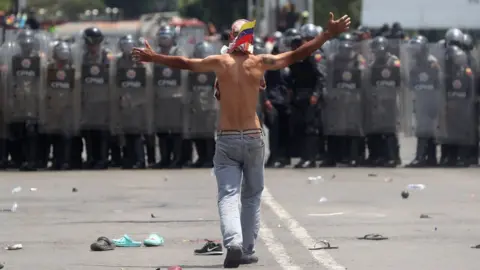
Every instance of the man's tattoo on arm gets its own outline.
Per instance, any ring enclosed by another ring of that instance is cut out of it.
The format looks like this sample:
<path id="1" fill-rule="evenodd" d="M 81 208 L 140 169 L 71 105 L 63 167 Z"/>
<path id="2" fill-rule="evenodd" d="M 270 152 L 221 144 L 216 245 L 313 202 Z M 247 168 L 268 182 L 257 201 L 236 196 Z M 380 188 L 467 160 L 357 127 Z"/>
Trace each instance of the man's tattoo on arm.
<path id="1" fill-rule="evenodd" d="M 274 65 L 276 64 L 276 60 L 272 57 L 266 57 L 268 56 L 264 57 L 263 58 L 262 60 L 264 64 L 269 65 Z"/>

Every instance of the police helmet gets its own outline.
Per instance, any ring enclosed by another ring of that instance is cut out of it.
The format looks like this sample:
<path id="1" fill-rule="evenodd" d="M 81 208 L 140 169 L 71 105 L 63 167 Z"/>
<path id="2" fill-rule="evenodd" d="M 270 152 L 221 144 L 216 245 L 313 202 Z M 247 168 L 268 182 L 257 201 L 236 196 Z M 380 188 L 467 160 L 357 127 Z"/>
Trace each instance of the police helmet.
<path id="1" fill-rule="evenodd" d="M 83 38 L 86 44 L 89 45 L 98 45 L 102 43 L 104 39 L 104 36 L 100 29 L 95 27 L 91 27 L 86 29 L 83 31 Z"/>
<path id="2" fill-rule="evenodd" d="M 118 42 L 118 47 L 122 53 L 130 53 L 137 44 L 136 40 L 135 39 L 132 35 L 128 35 L 121 37 Z"/>
<path id="3" fill-rule="evenodd" d="M 53 48 L 53 57 L 55 60 L 66 61 L 70 60 L 71 58 L 71 49 L 68 43 L 64 41 L 59 41 Z"/>
<path id="4" fill-rule="evenodd" d="M 193 57 L 196 58 L 205 58 L 207 57 L 215 54 L 212 44 L 206 41 L 203 41 L 196 44 L 193 51 Z"/>
<path id="5" fill-rule="evenodd" d="M 167 48 L 172 46 L 174 45 L 175 37 L 175 33 L 174 29 L 170 26 L 166 25 L 162 25 L 156 34 L 156 42 L 158 46 Z"/>
<path id="6" fill-rule="evenodd" d="M 314 39 L 317 35 L 321 34 L 320 33 L 317 28 L 314 24 L 306 24 L 302 26 L 299 31 L 301 36 L 304 40 L 309 40 L 307 41 Z"/>
<path id="7" fill-rule="evenodd" d="M 453 29 L 450 29 L 446 32 L 445 37 L 446 46 L 450 46 L 454 45 L 457 46 L 461 46 L 464 40 L 464 35 L 462 31 L 456 28 L 451 28 Z"/>

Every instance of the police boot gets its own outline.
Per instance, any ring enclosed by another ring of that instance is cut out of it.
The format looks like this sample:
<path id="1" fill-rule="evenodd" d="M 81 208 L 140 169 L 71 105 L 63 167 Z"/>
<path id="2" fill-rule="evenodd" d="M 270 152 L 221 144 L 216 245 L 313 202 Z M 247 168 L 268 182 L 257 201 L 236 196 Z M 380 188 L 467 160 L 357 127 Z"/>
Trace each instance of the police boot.
<path id="1" fill-rule="evenodd" d="M 195 147 L 197 154 L 198 157 L 197 160 L 189 167 L 194 168 L 201 168 L 205 162 L 207 158 L 207 155 L 206 150 L 207 152 L 206 146 L 207 148 L 205 140 L 199 139 L 195 139 L 197 140 L 194 140 Z"/>
<path id="2" fill-rule="evenodd" d="M 160 138 L 159 136 L 159 142 L 160 158 L 161 158 L 160 162 L 154 164 L 151 168 L 156 169 L 161 169 L 169 167 L 171 162 L 171 153 L 169 147 L 168 140 L 165 136 L 161 136 Z"/>
<path id="3" fill-rule="evenodd" d="M 110 138 L 108 132 L 103 131 L 99 131 L 98 134 L 97 141 L 96 141 L 98 145 L 96 146 L 98 150 L 95 164 L 93 169 L 98 170 L 103 170 L 108 169 L 109 163 L 108 157 L 109 149 L 109 140 Z"/>
<path id="4" fill-rule="evenodd" d="M 350 167 L 356 167 L 360 165 L 361 165 L 362 161 L 365 161 L 362 158 L 362 154 L 360 153 L 364 153 L 364 149 L 361 149 L 365 147 L 364 143 L 364 139 L 360 137 L 351 137 L 350 142 L 349 146 L 350 146 L 349 152 L 349 156 L 347 165 Z"/>
<path id="5" fill-rule="evenodd" d="M 469 152 L 469 164 L 473 166 L 477 166 L 479 164 L 478 159 L 479 154 L 478 147 L 478 142 L 475 142 L 477 143 L 473 146 L 471 146 L 471 148 Z"/>
<path id="6" fill-rule="evenodd" d="M 7 144 L 7 140 L 5 139 L 0 139 L 0 170 L 4 170 L 8 168 L 8 159 Z"/>
<path id="7" fill-rule="evenodd" d="M 183 149 L 183 141 L 181 137 L 179 136 L 175 136 L 173 139 L 173 154 L 174 158 L 169 167 L 167 168 L 172 169 L 178 169 L 182 168 Z"/>
<path id="8" fill-rule="evenodd" d="M 37 137 L 35 133 L 34 127 L 33 125 L 29 125 L 27 126 L 26 135 L 26 139 L 24 147 L 25 154 L 26 160 L 22 165 L 20 168 L 21 171 L 36 171 L 37 169 L 36 165 L 37 159 L 37 151 L 38 147 L 37 142 Z"/>
<path id="9" fill-rule="evenodd" d="M 108 146 L 110 153 L 110 159 L 109 166 L 115 168 L 116 168 L 120 167 L 122 163 L 121 150 L 121 149 L 118 136 L 109 136 L 108 141 Z"/>
<path id="10" fill-rule="evenodd" d="M 71 170 L 70 161 L 72 146 L 72 141 L 71 137 L 67 136 L 64 136 L 62 139 L 62 152 L 61 165 L 60 170 Z"/>
<path id="11" fill-rule="evenodd" d="M 309 135 L 304 138 L 303 152 L 302 150 L 300 161 L 293 167 L 296 169 L 316 168 L 316 153 L 318 149 L 317 144 L 318 146 L 318 138 L 313 135 Z"/>
<path id="12" fill-rule="evenodd" d="M 134 152 L 133 150 L 134 158 L 133 157 L 134 164 L 133 169 L 144 169 L 146 168 L 145 159 L 145 152 L 143 142 L 141 136 L 142 135 L 134 135 L 133 140 Z"/>
<path id="13" fill-rule="evenodd" d="M 192 140 L 184 139 L 182 139 L 182 150 L 181 159 L 180 163 L 181 167 L 191 167 L 193 163 L 193 144 Z"/>
<path id="14" fill-rule="evenodd" d="M 147 157 L 147 161 L 148 167 L 153 167 L 156 162 L 156 136 L 154 135 L 145 135 L 144 138 L 144 143 L 146 151 Z"/>
<path id="15" fill-rule="evenodd" d="M 455 166 L 457 161 L 456 150 L 451 144 L 442 144 L 441 147 L 441 153 L 440 166 L 445 167 L 453 167 Z"/>
<path id="16" fill-rule="evenodd" d="M 457 167 L 468 167 L 470 166 L 469 159 L 468 160 L 470 148 L 469 146 L 458 145 L 458 158 L 456 164 Z"/>
<path id="17" fill-rule="evenodd" d="M 417 142 L 415 158 L 411 163 L 405 166 L 405 167 L 410 168 L 418 168 L 425 167 L 427 166 L 427 162 L 426 158 L 427 154 L 428 140 L 424 138 L 417 138 Z"/>
<path id="18" fill-rule="evenodd" d="M 394 135 L 386 134 L 388 135 L 385 135 L 384 139 L 386 146 L 384 150 L 385 152 L 386 157 L 384 165 L 384 167 L 390 167 L 392 168 L 397 166 L 397 142 Z"/>

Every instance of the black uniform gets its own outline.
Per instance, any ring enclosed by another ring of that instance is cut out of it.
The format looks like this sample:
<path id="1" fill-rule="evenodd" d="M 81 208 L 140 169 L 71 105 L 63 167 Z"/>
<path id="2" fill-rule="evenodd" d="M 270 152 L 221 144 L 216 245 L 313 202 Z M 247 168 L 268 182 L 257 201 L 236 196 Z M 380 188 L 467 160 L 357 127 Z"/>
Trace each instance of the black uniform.
<path id="1" fill-rule="evenodd" d="M 412 56 L 412 68 L 408 71 L 410 80 L 408 85 L 409 91 L 415 91 L 417 96 L 414 106 L 416 122 L 424 124 L 424 118 L 432 119 L 436 117 L 438 104 L 435 103 L 435 97 L 438 94 L 433 91 L 439 91 L 440 87 L 440 66 L 436 58 L 431 55 L 428 46 L 428 41 L 424 36 L 419 36 L 412 39 L 410 42 L 415 52 Z M 415 158 L 407 167 L 414 167 L 437 166 L 437 158 L 436 143 L 433 130 L 433 120 L 428 120 L 427 127 L 420 127 L 427 132 L 417 130 L 417 142 Z"/>
<path id="2" fill-rule="evenodd" d="M 275 70 L 267 71 L 265 75 L 266 89 L 266 102 L 268 103 L 268 107 L 265 113 L 265 124 L 269 130 L 269 138 L 270 155 L 266 163 L 266 167 L 282 168 L 291 164 L 291 160 L 289 155 L 290 137 L 290 117 L 291 113 L 290 98 L 290 94 L 287 87 L 286 77 L 288 77 L 289 69 L 284 69 L 280 70 Z M 279 54 L 278 46 L 275 46 L 272 52 L 274 54 Z"/>
<path id="3" fill-rule="evenodd" d="M 295 166 L 295 168 L 311 168 L 316 166 L 316 161 L 318 149 L 319 129 L 320 120 L 319 106 L 318 102 L 324 90 L 325 84 L 325 77 L 318 68 L 317 63 L 313 55 L 305 59 L 289 66 L 290 72 L 288 81 L 292 90 L 292 126 L 294 137 L 300 144 L 300 160 Z M 293 38 L 291 48 L 295 49 L 301 44 L 302 40 L 300 36 L 297 38 Z"/>

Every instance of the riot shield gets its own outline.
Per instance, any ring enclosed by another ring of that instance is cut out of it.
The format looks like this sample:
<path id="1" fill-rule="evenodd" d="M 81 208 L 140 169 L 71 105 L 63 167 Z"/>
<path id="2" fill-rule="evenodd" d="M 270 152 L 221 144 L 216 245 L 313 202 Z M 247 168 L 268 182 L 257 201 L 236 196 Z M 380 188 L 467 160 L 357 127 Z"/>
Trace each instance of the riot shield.
<path id="1" fill-rule="evenodd" d="M 447 61 L 446 57 L 439 60 L 443 62 L 443 85 L 439 103 L 437 132 L 436 136 L 438 143 L 442 144 L 465 145 L 471 146 L 477 144 L 476 135 L 477 124 L 476 105 L 476 95 L 475 75 L 472 69 L 469 65 L 465 54 L 465 61 L 462 63 L 454 63 L 456 60 Z"/>
<path id="2" fill-rule="evenodd" d="M 347 50 L 341 49 L 339 45 L 336 49 L 331 48 L 332 54 L 328 56 L 327 65 L 327 89 L 324 97 L 324 101 L 322 113 L 324 133 L 325 135 L 348 136 L 364 136 L 364 116 L 363 112 L 364 100 L 364 84 L 363 80 L 366 54 L 364 50 L 367 47 L 362 43 L 355 43 L 353 48 Z"/>
<path id="3" fill-rule="evenodd" d="M 76 66 L 79 66 L 80 76 L 80 88 L 81 96 L 80 100 L 81 116 L 81 129 L 87 130 L 92 129 L 109 130 L 111 127 L 110 123 L 111 109 L 111 100 L 112 100 L 110 88 L 111 80 L 110 68 L 111 64 L 111 51 L 103 45 L 93 50 L 86 46 L 82 41 L 80 41 L 76 48 L 78 53 Z"/>
<path id="4" fill-rule="evenodd" d="M 402 130 L 405 136 L 413 136 L 423 138 L 435 138 L 437 131 L 438 117 L 440 97 L 443 87 L 441 80 L 441 67 L 437 58 L 443 54 L 440 47 L 435 44 L 428 44 L 423 47 L 418 47 L 418 45 L 405 44 L 400 47 L 400 57 L 402 65 L 402 70 L 405 77 L 405 86 L 402 95 L 403 101 L 401 111 L 402 111 L 401 124 Z"/>
<path id="5" fill-rule="evenodd" d="M 215 73 L 195 73 L 191 72 L 189 73 L 187 101 L 184 107 L 185 111 L 184 116 L 184 136 L 191 139 L 204 138 L 213 138 L 216 130 L 218 107 L 217 102 L 214 96 Z"/>
<path id="6" fill-rule="evenodd" d="M 365 133 L 370 134 L 396 133 L 399 126 L 399 95 L 401 91 L 401 85 L 400 60 L 393 56 L 389 56 L 388 59 L 374 59 L 369 65 L 366 71 L 365 86 Z"/>
<path id="7" fill-rule="evenodd" d="M 138 63 L 133 62 L 130 57 L 122 55 L 116 59 L 114 68 L 115 72 L 115 84 L 113 88 L 114 92 L 114 99 L 112 120 L 115 124 L 112 132 L 115 134 L 148 134 L 152 132 L 152 123 L 151 102 L 152 104 L 151 66 L 146 64 Z"/>
<path id="8" fill-rule="evenodd" d="M 4 47 L 5 49 L 3 59 L 6 64 L 4 76 L 5 96 L 5 115 L 4 115 L 6 123 L 26 122 L 25 121 L 38 123 L 38 121 L 42 119 L 45 112 L 44 101 L 45 91 L 44 91 L 46 72 L 48 44 L 45 39 L 39 37 L 39 32 L 30 31 L 27 35 L 24 31 L 13 30 L 9 30 L 5 32 L 6 40 Z"/>
<path id="9" fill-rule="evenodd" d="M 52 59 L 47 68 L 47 76 L 45 90 L 46 94 L 45 103 L 45 113 L 42 118 L 42 124 L 41 128 L 42 132 L 49 134 L 57 134 L 74 135 L 79 131 L 80 113 L 80 109 L 76 100 L 80 95 L 80 85 L 75 77 L 76 68 L 71 64 L 66 64 L 60 63 Z"/>
<path id="10" fill-rule="evenodd" d="M 188 78 L 188 72 L 183 70 L 173 69 L 163 65 L 155 64 L 153 67 L 153 82 L 154 110 L 154 130 L 157 132 L 168 132 L 181 133 L 183 130 L 183 115 L 184 111 L 183 107 Z M 185 55 L 179 48 L 174 47 L 170 52 L 173 55 Z"/>

